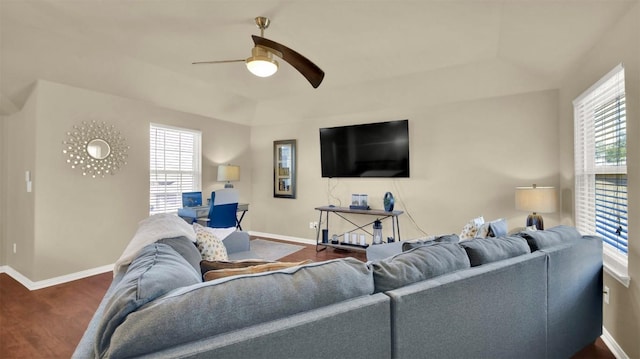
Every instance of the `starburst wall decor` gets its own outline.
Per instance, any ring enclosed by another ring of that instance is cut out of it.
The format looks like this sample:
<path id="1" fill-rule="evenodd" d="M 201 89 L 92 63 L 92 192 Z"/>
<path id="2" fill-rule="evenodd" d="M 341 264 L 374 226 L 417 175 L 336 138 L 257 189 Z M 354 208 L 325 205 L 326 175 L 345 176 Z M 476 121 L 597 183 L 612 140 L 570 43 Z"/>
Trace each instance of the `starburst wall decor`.
<path id="1" fill-rule="evenodd" d="M 67 132 L 67 139 L 63 141 L 64 147 L 63 152 L 67 157 L 66 161 L 73 169 L 79 168 L 84 176 L 99 177 L 103 177 L 117 173 L 121 168 L 127 164 L 126 160 L 128 155 L 127 152 L 129 148 L 124 137 L 116 130 L 114 125 L 109 125 L 104 122 L 99 123 L 95 121 L 88 122 L 83 121 L 81 125 L 74 125 L 72 131 Z"/>

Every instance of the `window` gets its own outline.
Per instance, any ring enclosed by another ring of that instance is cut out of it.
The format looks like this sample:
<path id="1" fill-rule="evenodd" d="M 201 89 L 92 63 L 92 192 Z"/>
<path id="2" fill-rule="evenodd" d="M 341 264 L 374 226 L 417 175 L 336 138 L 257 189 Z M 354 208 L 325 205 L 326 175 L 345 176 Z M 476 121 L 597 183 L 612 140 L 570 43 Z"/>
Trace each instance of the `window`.
<path id="1" fill-rule="evenodd" d="M 154 124 L 150 125 L 150 215 L 161 213 L 175 212 L 182 207 L 181 198 L 182 192 L 200 191 L 201 187 L 201 133 L 197 131 Z"/>
<path id="2" fill-rule="evenodd" d="M 627 221 L 628 217 L 626 149 L 626 112 L 624 67 L 619 65 L 573 101 L 574 111 L 575 199 L 576 226 L 583 234 L 595 234 L 604 238 L 605 266 L 615 276 L 623 281 L 628 281 L 627 270 L 628 234 Z"/>

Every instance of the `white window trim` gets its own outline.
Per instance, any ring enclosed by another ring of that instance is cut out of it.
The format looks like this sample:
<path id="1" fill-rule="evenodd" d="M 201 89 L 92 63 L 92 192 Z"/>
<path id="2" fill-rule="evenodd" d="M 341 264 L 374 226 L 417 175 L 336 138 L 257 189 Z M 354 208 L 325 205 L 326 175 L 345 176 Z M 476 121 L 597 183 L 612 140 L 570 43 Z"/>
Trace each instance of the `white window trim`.
<path id="1" fill-rule="evenodd" d="M 626 287 L 629 288 L 630 283 L 631 279 L 628 273 L 628 260 L 627 256 L 622 255 L 616 251 L 610 246 L 603 243 L 603 258 L 604 268 L 605 272 L 617 280 Z"/>
<path id="2" fill-rule="evenodd" d="M 631 279 L 628 273 L 628 256 L 622 254 L 615 250 L 614 248 L 603 241 L 603 261 L 604 271 L 622 284 L 628 288 L 630 284 Z M 574 107 L 577 102 L 583 100 L 585 96 L 589 96 L 593 91 L 599 87 L 613 76 L 624 68 L 624 64 L 619 64 L 581 94 L 573 101 Z"/>
<path id="3" fill-rule="evenodd" d="M 193 191 L 201 191 L 202 185 L 202 131 L 181 127 L 162 124 L 151 122 L 149 128 L 155 127 L 186 132 L 190 132 L 198 135 L 197 139 L 195 142 L 195 148 L 197 152 L 197 156 L 196 161 L 194 164 L 194 172 L 198 174 L 198 176 L 194 177 L 194 186 Z M 169 213 L 177 214 L 177 210 L 170 212 L 164 212 Z"/>

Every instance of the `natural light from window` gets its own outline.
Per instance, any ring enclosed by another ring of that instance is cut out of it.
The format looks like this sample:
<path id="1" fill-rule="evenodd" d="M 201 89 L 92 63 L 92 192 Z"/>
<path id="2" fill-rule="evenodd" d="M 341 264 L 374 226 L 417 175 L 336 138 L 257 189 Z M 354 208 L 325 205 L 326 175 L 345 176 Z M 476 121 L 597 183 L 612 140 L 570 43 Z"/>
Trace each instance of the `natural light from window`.
<path id="1" fill-rule="evenodd" d="M 629 280 L 627 268 L 627 257 L 629 236 L 628 229 L 628 217 L 626 143 L 626 105 L 624 67 L 620 64 L 573 101 L 574 111 L 575 200 L 576 227 L 584 234 L 596 234 L 604 239 L 604 258 L 605 270 L 628 287 Z"/>
<path id="2" fill-rule="evenodd" d="M 150 196 L 149 211 L 150 215 L 161 213 L 175 213 L 182 205 L 182 192 L 201 191 L 201 132 L 192 130 L 155 124 L 150 124 Z"/>

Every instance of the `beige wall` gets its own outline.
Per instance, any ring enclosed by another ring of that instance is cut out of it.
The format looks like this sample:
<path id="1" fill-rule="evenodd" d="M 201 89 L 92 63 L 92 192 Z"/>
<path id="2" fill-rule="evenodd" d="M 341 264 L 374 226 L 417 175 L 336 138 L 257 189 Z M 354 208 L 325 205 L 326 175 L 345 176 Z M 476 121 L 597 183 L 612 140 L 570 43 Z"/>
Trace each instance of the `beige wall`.
<path id="1" fill-rule="evenodd" d="M 640 358 L 640 343 L 637 338 L 640 331 L 640 286 L 637 282 L 640 278 L 640 141 L 640 66 L 640 5 L 636 5 L 615 27 L 608 32 L 583 60 L 565 83 L 560 92 L 560 104 L 561 174 L 564 197 L 562 223 L 573 224 L 573 110 L 571 101 L 621 62 L 625 66 L 627 110 L 627 139 L 628 193 L 629 203 L 628 214 L 629 244 L 628 265 L 629 273 L 632 279 L 628 289 L 606 273 L 603 281 L 610 289 L 610 304 L 604 304 L 604 326 L 630 358 Z"/>
<path id="2" fill-rule="evenodd" d="M 315 238 L 315 232 L 309 228 L 309 221 L 319 221 L 315 207 L 330 204 L 348 206 L 352 193 L 367 193 L 371 208 L 383 208 L 382 199 L 385 192 L 391 191 L 396 199 L 396 208 L 408 212 L 399 218 L 403 240 L 430 234 L 459 233 L 469 219 L 481 215 L 487 220 L 505 217 L 511 228 L 523 226 L 527 213 L 516 211 L 514 207 L 514 192 L 516 186 L 536 184 L 558 186 L 557 91 L 546 91 L 467 102 L 398 110 L 393 117 L 385 113 L 350 114 L 340 118 L 316 119 L 302 123 L 260 127 L 254 127 L 252 132 L 253 194 L 252 230 L 305 238 Z M 410 138 L 411 176 L 406 179 L 321 179 L 319 141 L 319 128 L 347 124 L 393 120 L 409 118 Z M 273 198 L 273 140 L 296 139 L 298 147 L 298 183 L 296 199 Z M 340 227 L 336 217 L 331 218 L 330 234 L 345 232 L 349 227 Z M 545 215 L 547 227 L 558 223 L 558 213 Z M 390 223 L 384 222 L 385 235 L 390 235 Z"/>
<path id="3" fill-rule="evenodd" d="M 203 143 L 203 191 L 208 192 L 223 185 L 215 181 L 217 163 L 232 163 L 249 168 L 249 139 L 250 131 L 248 127 L 170 110 L 123 98 L 40 80 L 27 105 L 21 112 L 6 118 L 7 129 L 4 137 L 12 154 L 8 159 L 6 201 L 6 228 L 5 249 L 18 242 L 18 254 L 6 252 L 6 263 L 34 282 L 114 263 L 134 233 L 140 220 L 148 216 L 149 188 L 149 123 L 154 122 L 190 128 L 202 131 Z M 82 176 L 81 172 L 70 168 L 62 151 L 62 144 L 73 125 L 92 120 L 103 121 L 116 126 L 130 145 L 128 163 L 117 175 L 94 179 Z M 242 194 L 241 201 L 251 198 L 250 172 L 242 172 L 242 179 L 236 186 Z M 27 194 L 24 189 L 24 170 L 32 170 L 33 193 Z"/>
<path id="4" fill-rule="evenodd" d="M 6 142 L 4 138 L 5 126 L 5 116 L 0 116 L 0 266 L 4 266 L 6 262 L 5 255 L 5 220 L 4 216 L 5 210 L 5 181 L 4 173 L 6 172 L 5 167 L 7 161 L 4 156 L 6 152 L 5 149 Z"/>
<path id="5" fill-rule="evenodd" d="M 34 94 L 25 104 L 21 112 L 5 118 L 5 131 L 3 138 L 6 153 L 4 158 L 5 182 L 2 205 L 4 206 L 4 224 L 3 224 L 5 263 L 26 276 L 33 276 L 34 250 L 34 219 L 35 199 L 34 192 L 26 193 L 25 171 L 30 171 L 35 175 L 35 139 L 37 94 Z M 14 255 L 13 251 L 14 242 L 17 250 Z"/>

